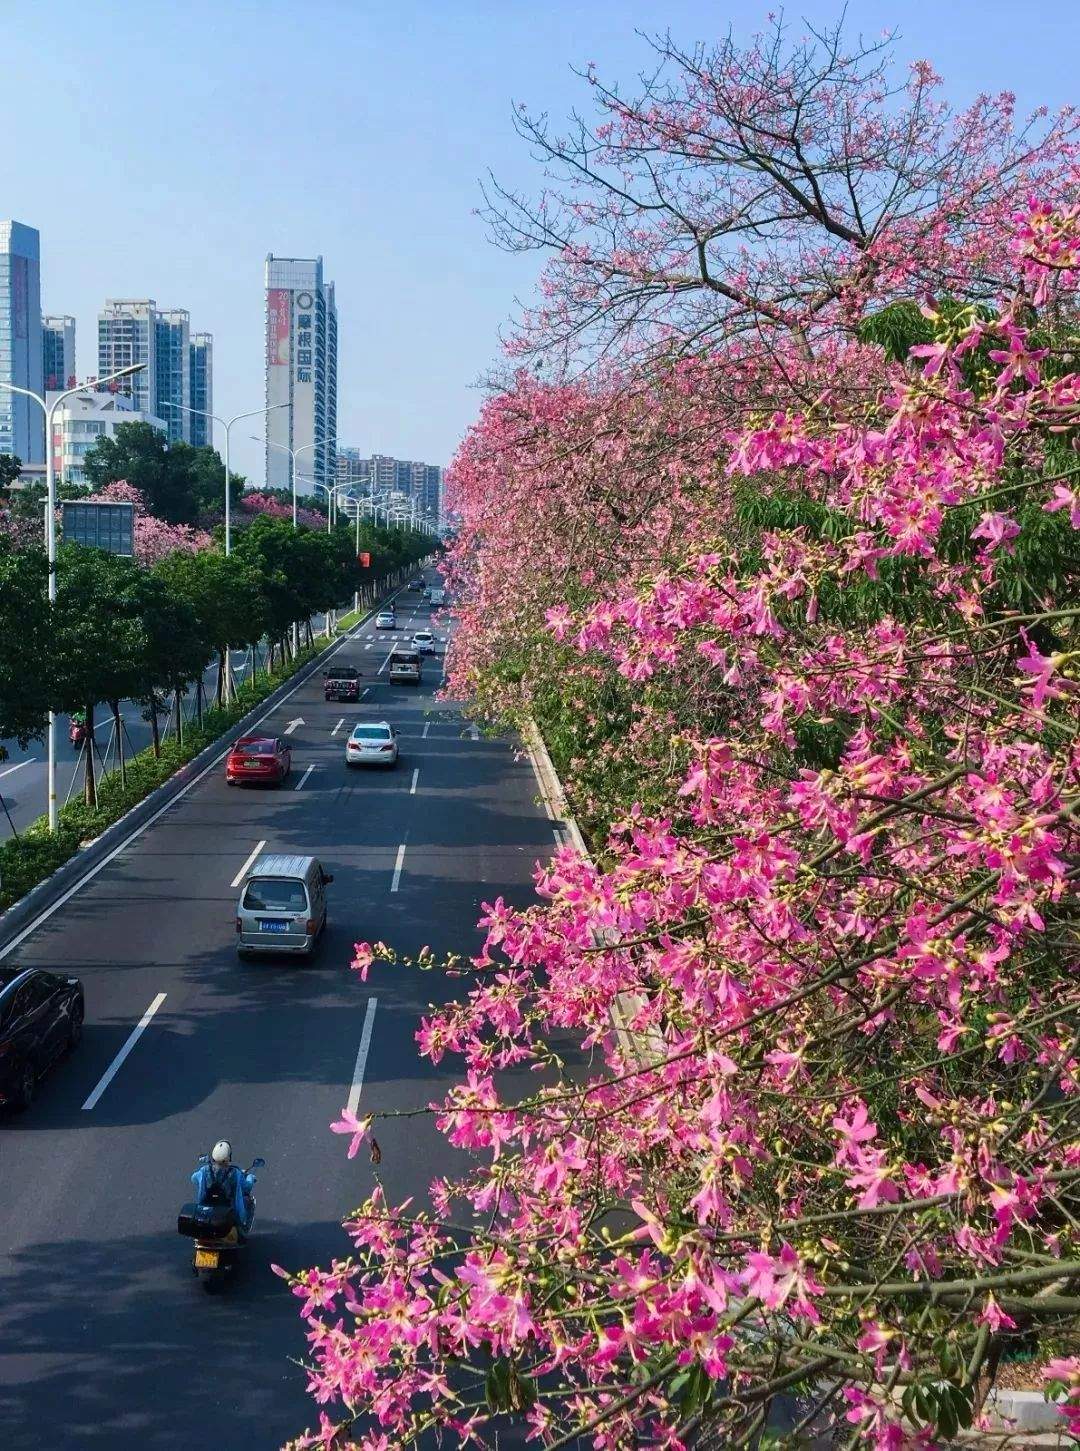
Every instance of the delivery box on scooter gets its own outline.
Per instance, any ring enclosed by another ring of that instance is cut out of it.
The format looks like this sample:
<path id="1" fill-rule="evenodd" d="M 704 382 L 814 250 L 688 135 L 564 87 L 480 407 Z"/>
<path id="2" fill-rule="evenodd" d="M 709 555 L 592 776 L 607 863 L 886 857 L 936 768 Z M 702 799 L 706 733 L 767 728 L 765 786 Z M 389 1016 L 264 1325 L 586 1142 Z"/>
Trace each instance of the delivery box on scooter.
<path id="1" fill-rule="evenodd" d="M 236 1219 L 233 1207 L 226 1205 L 200 1205 L 193 1202 L 182 1206 L 178 1216 L 177 1230 L 181 1235 L 201 1240 L 214 1241 L 225 1240 L 236 1227 Z"/>

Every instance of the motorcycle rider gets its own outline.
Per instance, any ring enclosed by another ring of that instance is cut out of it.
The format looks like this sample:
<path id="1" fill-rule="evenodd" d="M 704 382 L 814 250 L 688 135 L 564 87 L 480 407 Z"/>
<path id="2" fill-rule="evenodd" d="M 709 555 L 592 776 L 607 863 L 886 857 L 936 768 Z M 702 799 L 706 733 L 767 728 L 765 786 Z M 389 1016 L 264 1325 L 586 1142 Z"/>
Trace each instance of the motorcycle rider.
<path id="1" fill-rule="evenodd" d="M 234 1210 L 241 1235 L 245 1235 L 250 1228 L 254 1212 L 254 1204 L 251 1193 L 255 1183 L 255 1174 L 241 1170 L 233 1161 L 231 1144 L 222 1140 L 215 1143 L 206 1162 L 202 1163 L 190 1177 L 196 1190 L 196 1202 L 201 1205 L 216 1202 L 230 1204 Z"/>

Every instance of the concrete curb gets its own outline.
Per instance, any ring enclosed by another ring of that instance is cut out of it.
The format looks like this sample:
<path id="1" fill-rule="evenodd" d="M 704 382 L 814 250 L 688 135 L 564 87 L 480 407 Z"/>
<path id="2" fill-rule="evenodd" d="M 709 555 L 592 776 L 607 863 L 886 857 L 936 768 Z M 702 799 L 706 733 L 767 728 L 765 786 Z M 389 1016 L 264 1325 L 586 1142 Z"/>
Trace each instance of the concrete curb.
<path id="1" fill-rule="evenodd" d="M 348 631 L 329 640 L 307 664 L 289 676 L 224 733 L 94 839 L 0 915 L 0 960 L 5 957 L 21 943 L 41 914 L 57 906 L 64 896 L 73 894 L 87 874 L 100 869 L 112 855 L 116 854 L 133 834 L 142 830 L 223 757 L 232 739 L 254 725 L 315 674 L 327 657 L 341 646 L 388 598 L 396 597 L 402 585 L 371 607 Z"/>

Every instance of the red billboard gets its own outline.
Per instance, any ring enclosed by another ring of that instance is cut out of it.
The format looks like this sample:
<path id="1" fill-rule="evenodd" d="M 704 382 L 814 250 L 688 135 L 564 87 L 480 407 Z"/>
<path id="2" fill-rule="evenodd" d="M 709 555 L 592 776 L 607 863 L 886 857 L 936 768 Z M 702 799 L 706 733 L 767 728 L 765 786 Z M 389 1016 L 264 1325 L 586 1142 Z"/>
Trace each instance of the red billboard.
<path id="1" fill-rule="evenodd" d="M 291 301 L 292 295 L 289 289 L 269 289 L 267 293 L 267 365 L 272 366 L 279 365 L 288 366 L 290 361 Z"/>

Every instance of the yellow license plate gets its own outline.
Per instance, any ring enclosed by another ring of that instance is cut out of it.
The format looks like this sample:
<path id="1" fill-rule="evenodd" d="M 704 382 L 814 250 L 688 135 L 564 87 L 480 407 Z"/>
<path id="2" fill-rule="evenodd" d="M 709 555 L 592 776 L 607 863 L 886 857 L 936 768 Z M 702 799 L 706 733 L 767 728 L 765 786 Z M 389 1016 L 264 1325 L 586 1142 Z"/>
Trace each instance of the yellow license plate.
<path id="1" fill-rule="evenodd" d="M 195 1269 L 217 1269 L 220 1262 L 220 1252 L 211 1250 L 196 1249 L 195 1256 Z"/>

